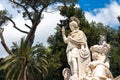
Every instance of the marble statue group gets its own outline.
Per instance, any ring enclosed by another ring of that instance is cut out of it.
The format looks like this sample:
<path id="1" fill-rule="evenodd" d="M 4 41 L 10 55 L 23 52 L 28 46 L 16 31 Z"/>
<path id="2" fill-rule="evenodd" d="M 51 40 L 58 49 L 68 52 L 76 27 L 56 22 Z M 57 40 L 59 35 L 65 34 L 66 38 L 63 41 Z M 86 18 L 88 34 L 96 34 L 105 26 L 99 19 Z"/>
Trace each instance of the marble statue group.
<path id="1" fill-rule="evenodd" d="M 62 72 L 64 79 L 65 80 L 113 80 L 112 74 L 111 73 L 109 69 L 110 66 L 109 61 L 109 53 L 111 48 L 109 44 L 106 41 L 106 37 L 104 35 L 100 35 L 100 40 L 98 45 L 94 45 L 90 47 L 90 50 L 88 47 L 87 42 L 87 38 L 85 34 L 82 30 L 78 29 L 80 28 L 79 23 L 80 25 L 80 21 L 77 18 L 73 16 L 73 17 L 69 18 L 71 19 L 71 22 L 69 22 L 69 26 L 71 31 L 68 35 L 67 37 L 65 34 L 65 29 L 66 28 L 62 27 L 62 34 L 64 43 L 68 44 L 67 45 L 66 51 L 67 61 L 70 67 L 71 68 L 64 68 Z M 91 60 L 92 58 L 92 62 Z"/>

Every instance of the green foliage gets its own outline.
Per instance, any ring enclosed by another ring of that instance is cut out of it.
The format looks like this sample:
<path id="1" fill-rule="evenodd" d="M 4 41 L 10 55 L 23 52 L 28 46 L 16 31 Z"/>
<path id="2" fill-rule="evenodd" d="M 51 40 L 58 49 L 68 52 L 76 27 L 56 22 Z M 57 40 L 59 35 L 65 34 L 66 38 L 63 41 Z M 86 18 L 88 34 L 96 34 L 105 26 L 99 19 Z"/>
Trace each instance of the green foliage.
<path id="1" fill-rule="evenodd" d="M 5 19 L 4 16 L 8 13 L 4 10 L 0 10 L 0 27 L 4 22 L 5 24 Z"/>
<path id="2" fill-rule="evenodd" d="M 114 48 L 111 50 L 115 50 L 111 52 L 111 56 L 110 59 L 111 67 L 110 65 L 111 68 L 110 69 L 114 77 L 118 77 L 116 76 L 120 75 L 120 52 L 119 50 L 118 52 L 119 48 Z"/>
<path id="3" fill-rule="evenodd" d="M 0 68 L 0 70 L 4 70 L 6 74 L 5 73 L 6 77 L 5 75 L 5 80 L 39 80 L 45 78 L 45 77 L 47 74 L 47 68 L 48 64 L 44 57 L 43 58 L 44 54 L 44 53 L 41 52 L 45 52 L 40 50 L 42 49 L 43 50 L 43 47 L 39 45 L 38 45 L 31 47 L 27 44 L 25 42 L 23 38 L 22 37 L 20 44 L 14 43 L 13 44 L 12 50 L 13 54 L 14 55 L 10 55 L 5 58 L 1 61 Z"/>
<path id="4" fill-rule="evenodd" d="M 110 60 L 111 58 L 110 62 L 111 60 L 111 70 L 113 74 L 114 77 L 118 76 L 119 75 L 120 75 L 119 71 L 120 73 L 120 27 L 119 27 L 116 34 L 115 39 L 114 41 L 112 38 L 111 42 L 115 44 L 112 45 L 111 56 Z"/>
<path id="5" fill-rule="evenodd" d="M 6 11 L 0 10 L 0 16 L 1 16 L 7 13 Z"/>
<path id="6" fill-rule="evenodd" d="M 47 78 L 46 80 L 48 80 L 48 79 L 51 80 L 63 80 L 62 74 L 61 70 L 62 72 L 62 69 L 68 65 L 67 62 L 65 51 L 65 48 L 66 46 L 63 42 L 61 34 L 61 28 L 59 27 L 56 28 L 57 32 L 56 31 L 55 35 L 51 35 L 48 40 L 49 45 L 50 43 L 49 49 L 51 49 L 50 53 L 49 54 L 49 58 L 48 56 L 49 60 L 48 58 L 49 65 Z M 59 77 L 61 78 L 58 78 Z"/>
<path id="7" fill-rule="evenodd" d="M 2 69 L 0 72 L 0 80 L 4 80 L 4 73 Z"/>
<path id="8" fill-rule="evenodd" d="M 4 80 L 5 75 L 4 77 L 4 71 L 2 70 L 0 70 L 0 80 Z M 4 58 L 0 58 L 0 65 L 1 63 L 1 62 L 3 59 Z"/>

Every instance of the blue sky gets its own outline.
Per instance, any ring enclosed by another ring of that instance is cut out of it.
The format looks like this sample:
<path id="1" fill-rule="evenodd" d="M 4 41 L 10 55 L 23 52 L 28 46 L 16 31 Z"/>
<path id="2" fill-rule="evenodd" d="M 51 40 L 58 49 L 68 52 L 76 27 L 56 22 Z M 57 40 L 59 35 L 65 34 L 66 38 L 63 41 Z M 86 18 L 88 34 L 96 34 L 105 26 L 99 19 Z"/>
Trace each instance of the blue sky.
<path id="1" fill-rule="evenodd" d="M 98 22 L 102 22 L 104 25 L 108 25 L 114 28 L 115 29 L 117 29 L 119 25 L 119 23 L 117 19 L 118 15 L 120 15 L 120 0 L 80 0 L 79 2 L 80 8 L 83 8 L 81 9 L 85 12 L 85 16 L 86 18 L 89 22 L 93 21 Z"/>
<path id="2" fill-rule="evenodd" d="M 120 0 L 79 0 L 79 2 L 78 2 L 82 9 L 86 11 L 92 11 L 97 8 L 103 8 L 107 5 L 111 3 L 112 1 L 116 1 L 116 2 L 120 3 Z"/>
<path id="3" fill-rule="evenodd" d="M 108 25 L 116 29 L 117 29 L 120 24 L 119 23 L 117 19 L 117 15 L 118 17 L 120 14 L 120 0 L 80 0 L 77 5 L 79 7 L 83 9 L 81 10 L 83 10 L 85 14 L 85 18 L 87 19 L 89 23 L 92 21 L 98 22 L 102 22 L 104 25 Z M 50 35 L 54 34 L 55 30 L 55 28 L 60 19 L 64 19 L 64 17 L 59 14 L 59 11 L 54 11 L 56 12 L 50 13 L 43 12 L 44 17 L 41 22 L 38 26 L 37 30 L 36 31 L 35 43 L 39 42 L 40 43 L 44 43 L 42 44 L 47 45 L 47 39 Z M 16 42 L 20 41 L 20 38 L 26 36 L 26 35 L 19 32 L 15 29 L 13 27 L 12 23 L 8 22 L 8 25 L 4 25 L 1 27 L 4 27 L 4 31 L 3 36 L 4 34 L 5 41 L 7 44 L 10 49 L 12 45 L 12 42 Z M 10 4 L 7 1 L 9 0 L 0 0 L 0 10 L 4 10 L 5 9 L 9 11 L 9 13 L 13 15 L 13 20 L 15 21 L 16 25 L 22 29 L 25 28 L 23 29 L 27 30 L 24 26 L 25 23 L 29 24 L 30 25 L 31 25 L 29 21 L 26 21 L 23 19 L 21 14 L 16 14 L 16 10 L 12 8 Z M 4 57 L 8 55 L 7 54 L 1 44 L 0 45 L 0 57 Z M 57 5 L 62 5 L 58 3 Z"/>

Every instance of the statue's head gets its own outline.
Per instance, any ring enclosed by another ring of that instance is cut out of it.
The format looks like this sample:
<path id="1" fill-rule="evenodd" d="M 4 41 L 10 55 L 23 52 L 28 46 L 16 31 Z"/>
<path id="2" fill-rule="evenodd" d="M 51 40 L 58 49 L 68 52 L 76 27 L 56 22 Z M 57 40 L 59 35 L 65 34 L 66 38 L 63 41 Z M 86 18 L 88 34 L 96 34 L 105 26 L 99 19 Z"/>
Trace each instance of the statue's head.
<path id="1" fill-rule="evenodd" d="M 98 60 L 99 56 L 100 52 L 101 54 L 101 49 L 100 45 L 94 45 L 90 47 L 90 51 L 92 52 L 92 57 L 93 61 Z"/>
<path id="2" fill-rule="evenodd" d="M 93 61 L 98 60 L 99 56 L 100 55 L 96 52 L 94 52 L 93 51 L 92 56 Z"/>
<path id="3" fill-rule="evenodd" d="M 77 22 L 78 26 L 80 25 L 80 21 L 77 17 L 73 16 L 71 18 L 70 16 L 70 21 L 74 21 Z"/>
<path id="4" fill-rule="evenodd" d="M 78 22 L 73 21 L 69 23 L 69 28 L 70 26 L 71 31 L 79 29 L 79 27 L 77 23 Z"/>
<path id="5" fill-rule="evenodd" d="M 62 72 L 64 79 L 67 80 L 70 78 L 71 74 L 71 72 L 69 68 L 64 68 Z"/>
<path id="6" fill-rule="evenodd" d="M 106 35 L 105 34 L 101 34 L 100 37 L 100 39 L 99 44 L 102 45 L 104 41 L 105 43 L 106 41 Z"/>

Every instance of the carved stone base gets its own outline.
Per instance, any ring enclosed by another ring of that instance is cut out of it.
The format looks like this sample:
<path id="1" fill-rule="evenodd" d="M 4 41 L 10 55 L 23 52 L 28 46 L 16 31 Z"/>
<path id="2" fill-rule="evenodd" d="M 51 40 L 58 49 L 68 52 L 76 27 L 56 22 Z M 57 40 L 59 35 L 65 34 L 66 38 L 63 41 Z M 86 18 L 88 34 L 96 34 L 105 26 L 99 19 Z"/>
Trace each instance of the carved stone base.
<path id="1" fill-rule="evenodd" d="M 79 77 L 77 77 L 71 76 L 69 80 L 80 80 Z"/>

